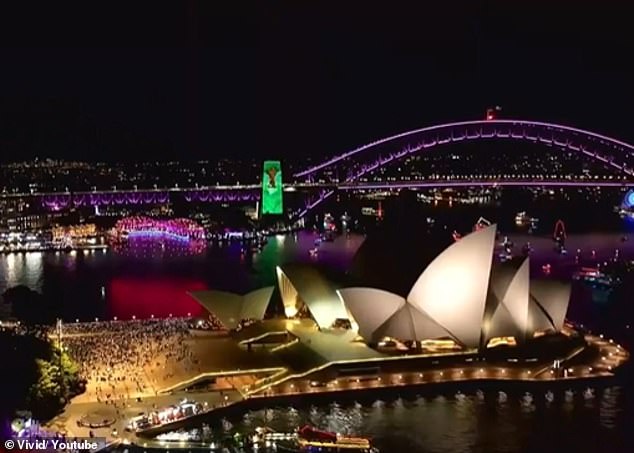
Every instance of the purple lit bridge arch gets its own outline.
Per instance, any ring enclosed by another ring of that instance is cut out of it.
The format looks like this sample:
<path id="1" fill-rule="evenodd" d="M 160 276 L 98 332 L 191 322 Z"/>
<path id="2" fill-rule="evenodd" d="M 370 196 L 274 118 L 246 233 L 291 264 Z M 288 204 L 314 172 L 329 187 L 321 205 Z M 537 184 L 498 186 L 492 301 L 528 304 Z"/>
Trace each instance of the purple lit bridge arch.
<path id="1" fill-rule="evenodd" d="M 536 121 L 505 119 L 454 122 L 430 126 L 405 132 L 384 138 L 367 144 L 294 174 L 296 181 L 304 181 L 305 183 L 332 184 L 340 188 L 351 188 L 363 177 L 382 167 L 389 165 L 415 153 L 447 144 L 477 140 L 496 139 L 520 140 L 542 144 L 546 146 L 578 152 L 615 170 L 620 177 L 632 177 L 634 173 L 634 146 L 630 144 L 602 134 L 564 125 Z M 336 189 L 321 190 L 318 197 L 310 201 L 297 215 L 299 219 L 334 194 Z M 546 180 L 540 184 L 535 181 L 515 181 L 512 185 L 546 185 Z M 483 185 L 473 181 L 455 182 L 454 185 L 473 186 Z M 444 185 L 439 182 L 429 182 L 429 187 Z M 596 185 L 595 180 L 588 180 L 587 185 Z M 498 185 L 510 185 L 511 181 L 506 184 L 498 181 Z M 402 186 L 408 183 L 394 183 Z M 412 182 L 408 187 L 415 187 Z"/>

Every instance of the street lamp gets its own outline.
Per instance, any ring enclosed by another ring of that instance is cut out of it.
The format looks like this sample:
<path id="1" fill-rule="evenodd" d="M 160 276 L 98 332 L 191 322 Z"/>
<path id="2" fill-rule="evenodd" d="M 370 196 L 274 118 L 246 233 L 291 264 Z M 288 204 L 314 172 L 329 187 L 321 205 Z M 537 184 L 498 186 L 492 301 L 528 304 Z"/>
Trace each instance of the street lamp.
<path id="1" fill-rule="evenodd" d="M 62 358 L 63 350 L 63 344 L 62 340 L 63 336 L 63 326 L 61 318 L 58 318 L 56 323 L 57 343 L 58 347 L 59 367 L 58 376 L 60 388 L 65 396 L 64 387 L 64 383 L 63 356 Z"/>

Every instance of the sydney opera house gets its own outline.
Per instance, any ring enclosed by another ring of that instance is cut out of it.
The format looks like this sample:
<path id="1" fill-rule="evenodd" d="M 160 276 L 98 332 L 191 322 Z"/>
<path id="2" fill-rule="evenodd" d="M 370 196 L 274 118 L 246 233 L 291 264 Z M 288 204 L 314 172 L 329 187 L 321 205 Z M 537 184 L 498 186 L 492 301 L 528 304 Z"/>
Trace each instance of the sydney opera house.
<path id="1" fill-rule="evenodd" d="M 386 289 L 369 286 L 345 286 L 337 288 L 314 268 L 306 265 L 287 265 L 276 268 L 277 287 L 266 287 L 244 295 L 215 291 L 193 293 L 194 297 L 232 332 L 249 332 L 253 325 L 259 325 L 252 335 L 262 339 L 269 332 L 287 331 L 290 338 L 316 351 L 328 361 L 380 359 L 391 346 L 393 354 L 398 351 L 423 355 L 430 352 L 451 354 L 479 353 L 504 345 L 510 350 L 517 350 L 539 338 L 552 337 L 564 338 L 574 332 L 563 327 L 570 295 L 569 285 L 551 280 L 530 280 L 529 257 L 520 257 L 501 263 L 493 260 L 497 226 L 493 225 L 470 234 L 451 244 L 428 263 L 404 295 Z M 282 309 L 274 310 L 276 304 Z"/>

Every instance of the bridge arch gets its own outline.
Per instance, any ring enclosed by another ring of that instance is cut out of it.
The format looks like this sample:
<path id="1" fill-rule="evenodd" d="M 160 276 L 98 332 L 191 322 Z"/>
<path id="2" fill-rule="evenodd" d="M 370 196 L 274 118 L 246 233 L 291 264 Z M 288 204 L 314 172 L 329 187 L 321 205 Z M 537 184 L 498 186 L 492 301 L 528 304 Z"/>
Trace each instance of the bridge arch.
<path id="1" fill-rule="evenodd" d="M 513 119 L 496 119 L 455 122 L 435 125 L 404 132 L 371 142 L 294 174 L 295 179 L 303 178 L 307 181 L 317 180 L 330 182 L 330 174 L 337 168 L 345 167 L 345 176 L 332 181 L 338 184 L 348 184 L 353 183 L 368 173 L 418 152 L 446 144 L 477 140 L 500 139 L 523 140 L 580 153 L 613 168 L 625 175 L 634 176 L 634 146 L 618 139 L 587 130 L 559 124 L 545 122 Z M 297 216 L 302 217 L 310 210 L 334 194 L 334 190 L 329 190 L 321 193 L 317 200 L 312 200 Z"/>

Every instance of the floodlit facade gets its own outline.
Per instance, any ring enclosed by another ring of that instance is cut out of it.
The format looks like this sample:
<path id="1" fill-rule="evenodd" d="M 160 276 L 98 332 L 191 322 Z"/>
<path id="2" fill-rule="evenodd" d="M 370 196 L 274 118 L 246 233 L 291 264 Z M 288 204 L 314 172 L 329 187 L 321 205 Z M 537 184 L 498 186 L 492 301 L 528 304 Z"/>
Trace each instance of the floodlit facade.
<path id="1" fill-rule="evenodd" d="M 315 269 L 309 266 L 297 264 L 277 266 L 276 272 L 285 313 L 287 317 L 292 317 L 301 312 L 307 311 L 317 324 L 320 329 L 332 328 L 337 320 L 349 320 L 348 312 L 337 292 L 331 284 Z"/>
<path id="2" fill-rule="evenodd" d="M 353 287 L 336 290 L 317 270 L 307 265 L 295 264 L 278 266 L 275 273 L 286 317 L 312 317 L 320 330 L 345 325 L 339 322 L 345 320 L 367 343 L 378 344 L 385 338 L 423 342 L 431 344 L 447 343 L 470 350 L 486 348 L 501 344 L 519 345 L 536 336 L 551 331 L 560 331 L 563 327 L 570 295 L 570 285 L 552 281 L 530 281 L 528 257 L 518 257 L 503 263 L 492 263 L 497 227 L 493 225 L 475 231 L 449 246 L 432 260 L 415 281 L 406 298 L 382 289 L 367 287 Z M 244 319 L 262 319 L 272 296 L 273 286 L 246 294 L 245 296 L 219 291 L 205 291 L 192 294 L 206 309 L 216 315 L 226 327 L 233 329 Z"/>
<path id="3" fill-rule="evenodd" d="M 237 328 L 241 321 L 249 319 L 256 320 L 262 320 L 271 299 L 274 287 L 270 286 L 259 289 L 243 295 L 236 294 L 228 292 L 211 290 L 212 291 L 198 291 L 190 293 L 192 297 L 202 305 L 207 311 L 211 313 L 219 319 L 226 328 L 233 329 Z"/>
<path id="4" fill-rule="evenodd" d="M 361 288 L 345 288 L 337 291 L 345 303 L 352 317 L 354 324 L 358 325 L 358 332 L 367 342 L 378 343 L 382 338 L 389 337 L 404 339 L 423 339 L 452 338 L 451 334 L 426 314 L 408 302 L 405 298 L 383 290 L 359 287 Z"/>
<path id="5" fill-rule="evenodd" d="M 570 285 L 549 281 L 530 282 L 529 258 L 517 258 L 505 263 L 492 264 L 497 226 L 493 225 L 470 234 L 450 246 L 433 260 L 416 281 L 406 298 L 386 291 L 370 288 L 345 288 L 337 291 L 358 327 L 359 334 L 368 342 L 375 343 L 385 337 L 421 341 L 435 339 L 450 339 L 468 349 L 485 348 L 493 344 L 501 344 L 500 339 L 512 339 L 513 344 L 521 344 L 539 332 L 562 330 L 570 295 Z"/>
<path id="6" fill-rule="evenodd" d="M 529 292 L 529 258 L 518 257 L 506 262 L 497 264 L 492 267 L 489 289 L 483 322 L 482 337 L 482 345 L 486 345 L 492 338 L 509 337 L 514 337 L 517 342 L 523 342 L 528 328 L 529 306 L 530 297 Z"/>
<path id="7" fill-rule="evenodd" d="M 555 330 L 562 330 L 568 306 L 568 302 L 570 297 L 571 289 L 570 285 L 558 281 L 546 280 L 540 280 L 532 283 L 531 288 L 531 294 L 535 303 L 540 306 L 541 310 L 548 315 L 549 320 Z"/>
<path id="8" fill-rule="evenodd" d="M 477 347 L 480 341 L 484 310 L 487 296 L 495 243 L 496 228 L 494 226 L 481 229 L 464 237 L 453 244 L 438 256 L 423 272 L 412 288 L 407 298 L 413 305 L 428 314 L 467 347 Z"/>
<path id="9" fill-rule="evenodd" d="M 353 320 L 358 326 L 358 334 L 368 341 L 371 341 L 375 334 L 376 330 L 389 320 L 391 316 L 404 306 L 406 302 L 404 298 L 398 295 L 379 289 L 359 287 L 360 288 L 345 288 L 337 291 L 340 297 L 344 302 Z"/>

